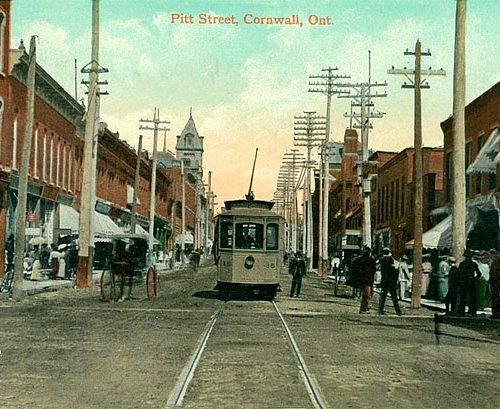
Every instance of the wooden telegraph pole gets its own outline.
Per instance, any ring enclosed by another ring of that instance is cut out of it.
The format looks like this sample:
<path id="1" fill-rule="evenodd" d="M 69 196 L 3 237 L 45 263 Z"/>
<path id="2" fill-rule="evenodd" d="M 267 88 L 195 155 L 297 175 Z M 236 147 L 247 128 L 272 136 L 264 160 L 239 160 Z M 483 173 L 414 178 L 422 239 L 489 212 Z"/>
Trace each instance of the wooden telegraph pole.
<path id="1" fill-rule="evenodd" d="M 76 284 L 78 288 L 85 288 L 92 285 L 92 271 L 94 250 L 93 237 L 93 217 L 95 202 L 95 188 L 97 144 L 97 123 L 99 112 L 99 104 L 100 94 L 107 94 L 99 92 L 99 73 L 109 72 L 106 68 L 100 67 L 98 62 L 99 58 L 99 0 L 92 0 L 92 41 L 91 62 L 80 71 L 89 74 L 88 108 L 85 117 L 85 132 L 82 185 L 81 196 L 79 240 L 79 253 Z"/>
<path id="2" fill-rule="evenodd" d="M 421 51 L 421 42 L 417 40 L 414 52 L 405 51 L 404 55 L 415 55 L 415 67 L 413 70 L 409 69 L 395 69 L 394 67 L 387 72 L 390 74 L 401 74 L 406 76 L 409 80 L 411 84 L 404 83 L 401 88 L 414 88 L 414 179 L 414 245 L 411 308 L 420 308 L 421 304 L 422 259 L 423 246 L 422 242 L 423 228 L 423 174 L 422 151 L 422 134 L 421 111 L 421 88 L 430 88 L 429 84 L 421 79 L 425 74 L 425 78 L 437 75 L 444 76 L 446 72 L 442 69 L 433 71 L 430 67 L 428 70 L 421 70 L 421 56 L 431 56 L 430 51 L 424 52 Z M 412 80 L 410 74 L 414 76 Z"/>
<path id="3" fill-rule="evenodd" d="M 156 177 L 157 155 L 157 148 L 158 130 L 169 131 L 170 129 L 165 127 L 159 128 L 159 124 L 171 124 L 167 121 L 160 121 L 159 116 L 159 111 L 156 107 L 154 110 L 154 116 L 153 120 L 145 119 L 141 118 L 139 122 L 144 123 L 152 123 L 154 127 L 140 125 L 139 130 L 153 130 L 153 142 L 152 165 L 151 185 L 150 212 L 150 218 L 148 240 L 148 264 L 153 267 L 154 260 L 153 256 L 154 230 L 154 224 L 156 204 Z"/>
<path id="4" fill-rule="evenodd" d="M 29 60 L 27 83 L 27 120 L 23 144 L 23 149 L 22 162 L 19 175 L 18 190 L 18 195 L 15 243 L 14 276 L 12 294 L 13 299 L 18 300 L 23 297 L 24 254 L 25 245 L 27 196 L 28 174 L 31 152 L 35 103 L 35 85 L 36 63 L 36 36 L 32 36 L 30 41 Z"/>
<path id="5" fill-rule="evenodd" d="M 466 206 L 465 175 L 465 94 L 466 90 L 465 77 L 465 49 L 466 27 L 466 0 L 457 0 L 456 13 L 455 49 L 454 62 L 453 93 L 453 201 L 452 221 L 453 255 L 459 263 L 463 258 L 463 254 L 466 247 L 466 230 L 465 226 Z"/>

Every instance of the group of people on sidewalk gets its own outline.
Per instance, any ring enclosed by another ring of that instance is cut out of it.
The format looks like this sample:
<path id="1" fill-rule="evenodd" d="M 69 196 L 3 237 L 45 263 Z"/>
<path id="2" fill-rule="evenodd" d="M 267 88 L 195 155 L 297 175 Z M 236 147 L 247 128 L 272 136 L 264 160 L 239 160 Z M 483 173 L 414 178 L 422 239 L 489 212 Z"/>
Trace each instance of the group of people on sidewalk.
<path id="1" fill-rule="evenodd" d="M 466 312 L 474 317 L 477 313 L 478 306 L 482 308 L 491 300 L 492 318 L 500 318 L 500 254 L 490 252 L 490 263 L 473 260 L 471 251 L 467 249 L 464 253 L 464 259 L 458 266 L 454 257 L 445 256 L 438 264 L 439 273 L 436 275 L 441 278 L 436 284 L 444 294 L 440 299 L 446 303 L 446 312 L 451 315 L 463 316 Z M 390 295 L 397 315 L 403 315 L 398 300 L 408 294 L 412 279 L 404 256 L 399 262 L 394 259 L 389 248 L 384 248 L 379 263 L 381 292 L 378 307 L 378 313 L 384 315 L 387 295 Z M 352 262 L 351 273 L 353 286 L 361 291 L 360 313 L 367 313 L 370 309 L 370 300 L 372 295 L 377 267 L 376 259 L 372 256 L 370 247 L 364 247 L 361 255 Z M 422 278 L 422 295 L 427 295 L 428 281 L 428 274 L 423 271 Z M 481 288 L 487 295 L 482 295 Z M 424 259 L 423 270 L 426 268 Z M 485 303 L 483 298 L 489 299 Z M 487 283 L 486 287 L 480 284 Z M 445 285 L 440 281 L 446 281 Z"/>
<path id="2" fill-rule="evenodd" d="M 353 267 L 353 273 L 356 277 L 357 284 L 361 290 L 361 296 L 360 313 L 367 313 L 370 309 L 370 299 L 372 294 L 374 281 L 377 269 L 376 260 L 372 257 L 370 248 L 366 246 L 362 250 L 362 255 L 354 260 Z M 385 304 L 388 293 L 390 295 L 397 315 L 402 315 L 398 300 L 398 286 L 399 270 L 396 266 L 395 261 L 388 248 L 384 248 L 380 262 L 381 280 L 380 285 L 382 290 L 379 301 L 378 312 L 381 315 L 385 314 Z"/>

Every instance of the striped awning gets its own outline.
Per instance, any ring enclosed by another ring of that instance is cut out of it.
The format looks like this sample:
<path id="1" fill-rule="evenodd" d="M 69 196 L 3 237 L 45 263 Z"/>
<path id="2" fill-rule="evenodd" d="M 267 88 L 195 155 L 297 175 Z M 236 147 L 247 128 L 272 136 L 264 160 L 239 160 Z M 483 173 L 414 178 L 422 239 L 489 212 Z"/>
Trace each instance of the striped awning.
<path id="1" fill-rule="evenodd" d="M 500 164 L 500 137 L 498 133 L 498 127 L 491 132 L 489 137 L 484 146 L 483 146 L 473 162 L 469 166 L 467 169 L 467 174 L 478 173 L 496 173 L 496 169 L 498 164 Z"/>

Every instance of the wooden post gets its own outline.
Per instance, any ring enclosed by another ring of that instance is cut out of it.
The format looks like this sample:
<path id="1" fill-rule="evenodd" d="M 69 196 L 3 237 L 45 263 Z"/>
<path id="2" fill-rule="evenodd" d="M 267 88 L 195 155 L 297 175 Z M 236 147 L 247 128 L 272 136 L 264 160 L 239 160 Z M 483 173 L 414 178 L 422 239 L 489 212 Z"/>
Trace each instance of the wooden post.
<path id="1" fill-rule="evenodd" d="M 453 189 L 453 205 L 452 220 L 453 232 L 452 236 L 453 240 L 453 254 L 457 262 L 461 262 L 466 245 L 466 234 L 465 221 L 466 217 L 465 164 L 465 94 L 466 90 L 465 65 L 466 12 L 466 0 L 457 0 L 456 11 L 456 21 L 455 44 L 453 88 Z"/>
<path id="2" fill-rule="evenodd" d="M 15 243 L 16 242 L 14 263 L 15 267 L 12 296 L 16 300 L 23 298 L 24 259 L 24 253 L 25 245 L 27 196 L 28 174 L 30 164 L 31 150 L 35 104 L 35 85 L 36 63 L 36 37 L 32 36 L 30 41 L 29 60 L 27 83 L 27 119 L 23 145 L 22 161 L 20 169 L 18 187 L 18 195 Z"/>

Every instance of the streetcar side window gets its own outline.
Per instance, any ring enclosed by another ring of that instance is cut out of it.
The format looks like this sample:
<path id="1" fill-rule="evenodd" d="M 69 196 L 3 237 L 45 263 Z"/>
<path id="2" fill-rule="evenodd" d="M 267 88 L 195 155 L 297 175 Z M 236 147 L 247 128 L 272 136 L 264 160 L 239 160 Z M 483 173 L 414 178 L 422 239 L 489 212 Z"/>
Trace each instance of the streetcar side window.
<path id="1" fill-rule="evenodd" d="M 233 226 L 232 222 L 225 221 L 221 223 L 220 238 L 220 248 L 232 248 L 233 244 Z"/>
<path id="2" fill-rule="evenodd" d="M 263 249 L 264 235 L 264 228 L 263 224 L 244 222 L 246 223 L 236 223 L 236 236 L 235 240 L 236 248 L 243 249 Z"/>
<path id="3" fill-rule="evenodd" d="M 269 250 L 278 250 L 278 236 L 279 228 L 278 224 L 269 224 L 267 225 L 266 238 L 266 249 Z"/>

